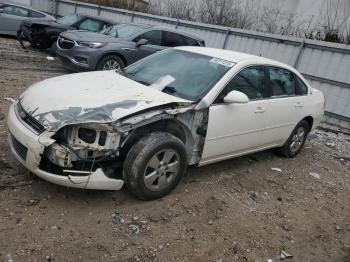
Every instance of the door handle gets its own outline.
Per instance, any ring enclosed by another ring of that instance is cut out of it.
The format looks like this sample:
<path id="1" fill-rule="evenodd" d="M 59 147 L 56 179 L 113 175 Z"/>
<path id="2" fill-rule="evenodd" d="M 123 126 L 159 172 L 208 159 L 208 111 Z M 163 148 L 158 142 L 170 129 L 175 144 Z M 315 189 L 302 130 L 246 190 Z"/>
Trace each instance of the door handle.
<path id="1" fill-rule="evenodd" d="M 255 113 L 263 113 L 267 110 L 263 107 L 260 107 L 260 106 L 256 108 Z"/>
<path id="2" fill-rule="evenodd" d="M 301 107 L 303 107 L 303 104 L 300 102 L 296 102 L 295 106 L 296 108 Z"/>

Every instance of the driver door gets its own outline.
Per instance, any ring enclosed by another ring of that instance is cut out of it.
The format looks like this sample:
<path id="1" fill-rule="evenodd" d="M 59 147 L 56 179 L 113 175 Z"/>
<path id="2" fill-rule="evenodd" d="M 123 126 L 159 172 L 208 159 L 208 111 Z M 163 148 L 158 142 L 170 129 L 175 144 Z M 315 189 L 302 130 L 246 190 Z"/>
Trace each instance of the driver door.
<path id="1" fill-rule="evenodd" d="M 268 108 L 268 100 L 265 99 L 268 95 L 265 88 L 266 84 L 265 69 L 261 66 L 253 66 L 244 69 L 231 80 L 220 94 L 216 100 L 209 109 L 209 120 L 205 144 L 200 164 L 205 164 L 221 160 L 255 151 L 262 147 L 261 139 L 266 125 Z M 248 96 L 250 102 L 243 104 L 233 103 L 229 104 L 223 102 L 223 98 L 232 90 L 240 91 Z"/>
<path id="2" fill-rule="evenodd" d="M 131 56 L 131 60 L 133 60 L 129 63 L 132 63 L 150 55 L 162 50 L 166 48 L 162 46 L 163 31 L 159 30 L 151 30 L 140 35 L 133 40 L 134 44 L 135 43 L 142 39 L 148 40 L 148 44 L 140 46 L 135 48 L 136 52 L 132 52 Z"/>

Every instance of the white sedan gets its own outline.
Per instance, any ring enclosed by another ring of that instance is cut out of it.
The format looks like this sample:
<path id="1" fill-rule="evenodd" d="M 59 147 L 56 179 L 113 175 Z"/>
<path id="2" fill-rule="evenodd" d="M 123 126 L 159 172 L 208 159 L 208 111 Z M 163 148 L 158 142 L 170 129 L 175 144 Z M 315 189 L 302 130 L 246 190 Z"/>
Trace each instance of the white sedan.
<path id="1" fill-rule="evenodd" d="M 119 72 L 112 71 L 80 73 L 57 77 L 40 82 L 28 88 L 10 108 L 8 120 L 11 147 L 17 159 L 32 172 L 44 179 L 63 186 L 91 189 L 118 190 L 125 184 L 132 193 L 142 199 L 154 199 L 166 195 L 178 184 L 188 165 L 203 165 L 276 147 L 279 153 L 287 157 L 294 157 L 301 149 L 309 132 L 319 124 L 324 114 L 324 96 L 319 90 L 312 88 L 299 72 L 287 65 L 260 57 L 230 51 L 198 47 L 181 47 L 163 51 L 142 60 Z"/>

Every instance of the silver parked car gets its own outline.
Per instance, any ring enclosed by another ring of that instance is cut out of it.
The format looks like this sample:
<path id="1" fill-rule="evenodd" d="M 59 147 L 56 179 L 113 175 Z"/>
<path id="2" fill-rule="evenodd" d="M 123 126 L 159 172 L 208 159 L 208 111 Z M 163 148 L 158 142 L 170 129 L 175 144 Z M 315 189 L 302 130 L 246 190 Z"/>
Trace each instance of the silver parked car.
<path id="1" fill-rule="evenodd" d="M 143 58 L 168 47 L 185 46 L 205 46 L 204 40 L 198 38 L 194 36 L 178 30 L 166 27 L 130 23 L 128 24 L 121 24 L 109 27 L 98 33 L 75 30 L 76 31 L 68 31 L 61 33 L 57 43 L 57 54 L 66 68 L 75 71 L 108 70 L 118 69 L 129 65 Z"/>
<path id="2" fill-rule="evenodd" d="M 22 21 L 29 19 L 37 21 L 55 21 L 55 18 L 43 12 L 27 7 L 15 4 L 8 2 L 0 2 L 0 34 L 3 34 L 17 36 L 17 32 Z"/>

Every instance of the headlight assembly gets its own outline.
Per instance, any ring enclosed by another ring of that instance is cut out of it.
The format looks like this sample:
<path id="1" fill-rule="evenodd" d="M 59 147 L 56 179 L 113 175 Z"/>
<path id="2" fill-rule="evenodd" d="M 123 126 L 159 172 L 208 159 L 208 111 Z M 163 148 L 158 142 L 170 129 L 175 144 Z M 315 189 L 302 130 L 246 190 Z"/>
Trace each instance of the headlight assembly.
<path id="1" fill-rule="evenodd" d="M 96 48 L 101 48 L 107 45 L 109 43 L 99 42 L 94 42 L 82 41 L 78 41 L 77 44 L 78 46 L 91 48 L 98 49 Z"/>

